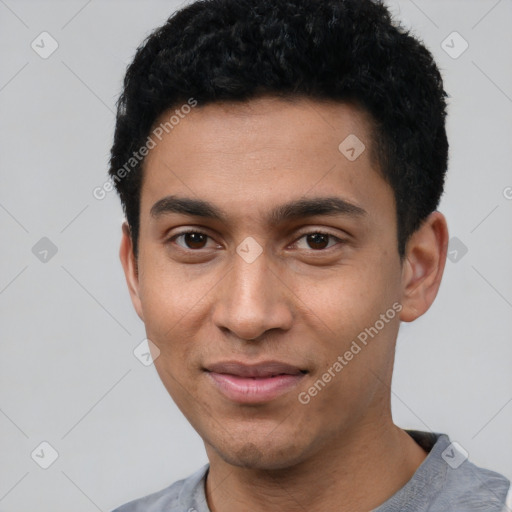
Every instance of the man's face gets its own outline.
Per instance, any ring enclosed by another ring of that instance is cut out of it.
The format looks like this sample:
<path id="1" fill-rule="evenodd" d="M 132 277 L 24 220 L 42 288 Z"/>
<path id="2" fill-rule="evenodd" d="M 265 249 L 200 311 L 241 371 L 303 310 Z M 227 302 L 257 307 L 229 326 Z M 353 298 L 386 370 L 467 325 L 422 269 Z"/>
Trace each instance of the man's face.
<path id="1" fill-rule="evenodd" d="M 168 392 L 205 442 L 208 451 L 235 465 L 270 469 L 288 467 L 324 450 L 335 439 L 347 439 L 357 429 L 380 423 L 389 413 L 389 388 L 399 316 L 388 311 L 402 299 L 402 269 L 398 253 L 393 190 L 380 175 L 371 157 L 368 117 L 351 105 L 301 100 L 291 103 L 273 98 L 262 98 L 243 104 L 214 104 L 195 108 L 150 151 L 145 163 L 141 202 L 138 269 L 133 300 L 150 340 L 161 350 L 154 364 Z M 340 143 L 353 134 L 367 147 L 358 157 L 353 136 L 339 149 Z M 204 201 L 214 208 L 196 208 Z M 319 207 L 325 199 L 335 199 L 324 207 Z"/>

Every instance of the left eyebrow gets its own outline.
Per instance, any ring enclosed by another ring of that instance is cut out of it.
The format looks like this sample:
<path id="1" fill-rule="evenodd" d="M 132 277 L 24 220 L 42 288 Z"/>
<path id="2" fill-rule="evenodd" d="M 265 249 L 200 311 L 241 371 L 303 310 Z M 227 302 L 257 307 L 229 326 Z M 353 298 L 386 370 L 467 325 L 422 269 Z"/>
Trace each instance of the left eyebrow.
<path id="1" fill-rule="evenodd" d="M 266 220 L 269 225 L 278 225 L 287 221 L 316 216 L 330 216 L 339 215 L 351 217 L 360 217 L 367 214 L 366 210 L 346 200 L 336 197 L 321 197 L 295 200 L 276 207 L 267 214 Z M 175 213 L 212 219 L 227 223 L 227 215 L 215 205 L 207 201 L 184 197 L 168 196 L 157 201 L 150 210 L 150 215 L 154 218 L 158 218 L 164 214 Z"/>
<path id="2" fill-rule="evenodd" d="M 268 223 L 277 225 L 286 221 L 293 220 L 315 216 L 328 216 L 339 215 L 351 217 L 360 217 L 367 214 L 366 210 L 352 203 L 337 197 L 321 197 L 323 198 L 300 199 L 278 206 L 269 213 L 268 218 Z"/>

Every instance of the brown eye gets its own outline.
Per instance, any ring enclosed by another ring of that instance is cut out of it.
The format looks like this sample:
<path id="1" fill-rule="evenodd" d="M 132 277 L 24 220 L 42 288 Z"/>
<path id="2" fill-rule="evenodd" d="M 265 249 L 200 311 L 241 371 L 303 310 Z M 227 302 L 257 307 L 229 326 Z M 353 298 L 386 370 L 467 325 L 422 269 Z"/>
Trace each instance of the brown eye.
<path id="1" fill-rule="evenodd" d="M 321 233 L 315 233 L 306 235 L 308 244 L 310 248 L 318 250 L 319 249 L 325 249 L 328 244 L 330 235 L 325 234 Z"/>
<path id="2" fill-rule="evenodd" d="M 199 233 L 188 233 L 184 235 L 184 238 L 185 242 L 189 248 L 195 249 L 199 249 L 203 247 L 206 242 L 207 236 L 203 234 Z"/>
<path id="3" fill-rule="evenodd" d="M 177 245 L 185 249 L 203 249 L 206 245 L 209 237 L 205 234 L 200 232 L 191 231 L 178 234 L 172 237 L 171 241 L 176 240 Z M 178 240 L 183 241 L 179 244 Z"/>
<path id="4" fill-rule="evenodd" d="M 301 250 L 323 251 L 344 242 L 345 241 L 327 232 L 313 231 L 314 232 L 304 233 L 297 241 L 294 245 Z"/>

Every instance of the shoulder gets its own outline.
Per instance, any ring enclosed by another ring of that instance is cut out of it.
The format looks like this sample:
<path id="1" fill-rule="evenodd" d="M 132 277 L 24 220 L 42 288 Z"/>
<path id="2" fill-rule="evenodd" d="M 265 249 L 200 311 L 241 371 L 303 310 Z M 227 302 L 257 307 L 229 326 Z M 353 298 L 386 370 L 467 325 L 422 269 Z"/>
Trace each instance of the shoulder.
<path id="1" fill-rule="evenodd" d="M 185 512 L 190 508 L 194 508 L 198 500 L 201 501 L 204 492 L 203 481 L 209 467 L 208 463 L 195 473 L 184 479 L 175 482 L 169 486 L 161 490 L 126 503 L 111 512 Z"/>
<path id="2" fill-rule="evenodd" d="M 456 442 L 452 442 L 446 434 L 434 434 L 437 438 L 422 469 L 426 478 L 422 479 L 424 484 L 432 482 L 433 491 L 430 495 L 428 510 L 434 512 L 448 511 L 453 512 L 508 512 L 505 506 L 507 495 L 510 491 L 510 481 L 501 474 L 478 466 L 468 459 L 468 454 L 461 445 Z"/>
<path id="3" fill-rule="evenodd" d="M 502 512 L 506 510 L 505 506 L 507 495 L 510 491 L 510 481 L 504 476 L 496 472 L 478 466 L 468 460 L 455 469 L 447 466 L 443 490 L 434 501 L 433 510 L 449 510 L 455 512 Z"/>

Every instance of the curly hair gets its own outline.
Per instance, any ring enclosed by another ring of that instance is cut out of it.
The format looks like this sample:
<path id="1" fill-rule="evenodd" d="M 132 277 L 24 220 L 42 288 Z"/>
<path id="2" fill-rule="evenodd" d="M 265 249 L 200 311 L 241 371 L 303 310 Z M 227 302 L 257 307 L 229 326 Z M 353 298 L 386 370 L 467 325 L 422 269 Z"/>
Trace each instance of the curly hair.
<path id="1" fill-rule="evenodd" d="M 119 194 L 130 230 L 135 256 L 137 251 L 143 166 L 144 159 L 139 157 L 132 170 L 121 178 L 119 172 L 146 141 L 156 121 L 165 112 L 194 98 L 201 105 L 221 101 L 244 102 L 262 95 L 290 98 L 298 97 L 356 103 L 369 114 L 373 124 L 372 153 L 376 155 L 381 174 L 394 190 L 397 220 L 398 254 L 403 258 L 407 240 L 427 216 L 437 208 L 443 189 L 448 160 L 448 143 L 445 130 L 446 98 L 441 75 L 431 54 L 419 40 L 393 20 L 389 10 L 379 0 L 198 0 L 174 13 L 165 24 L 150 34 L 137 50 L 124 78 L 124 87 L 117 104 L 116 126 L 111 154 L 109 174 Z"/>

